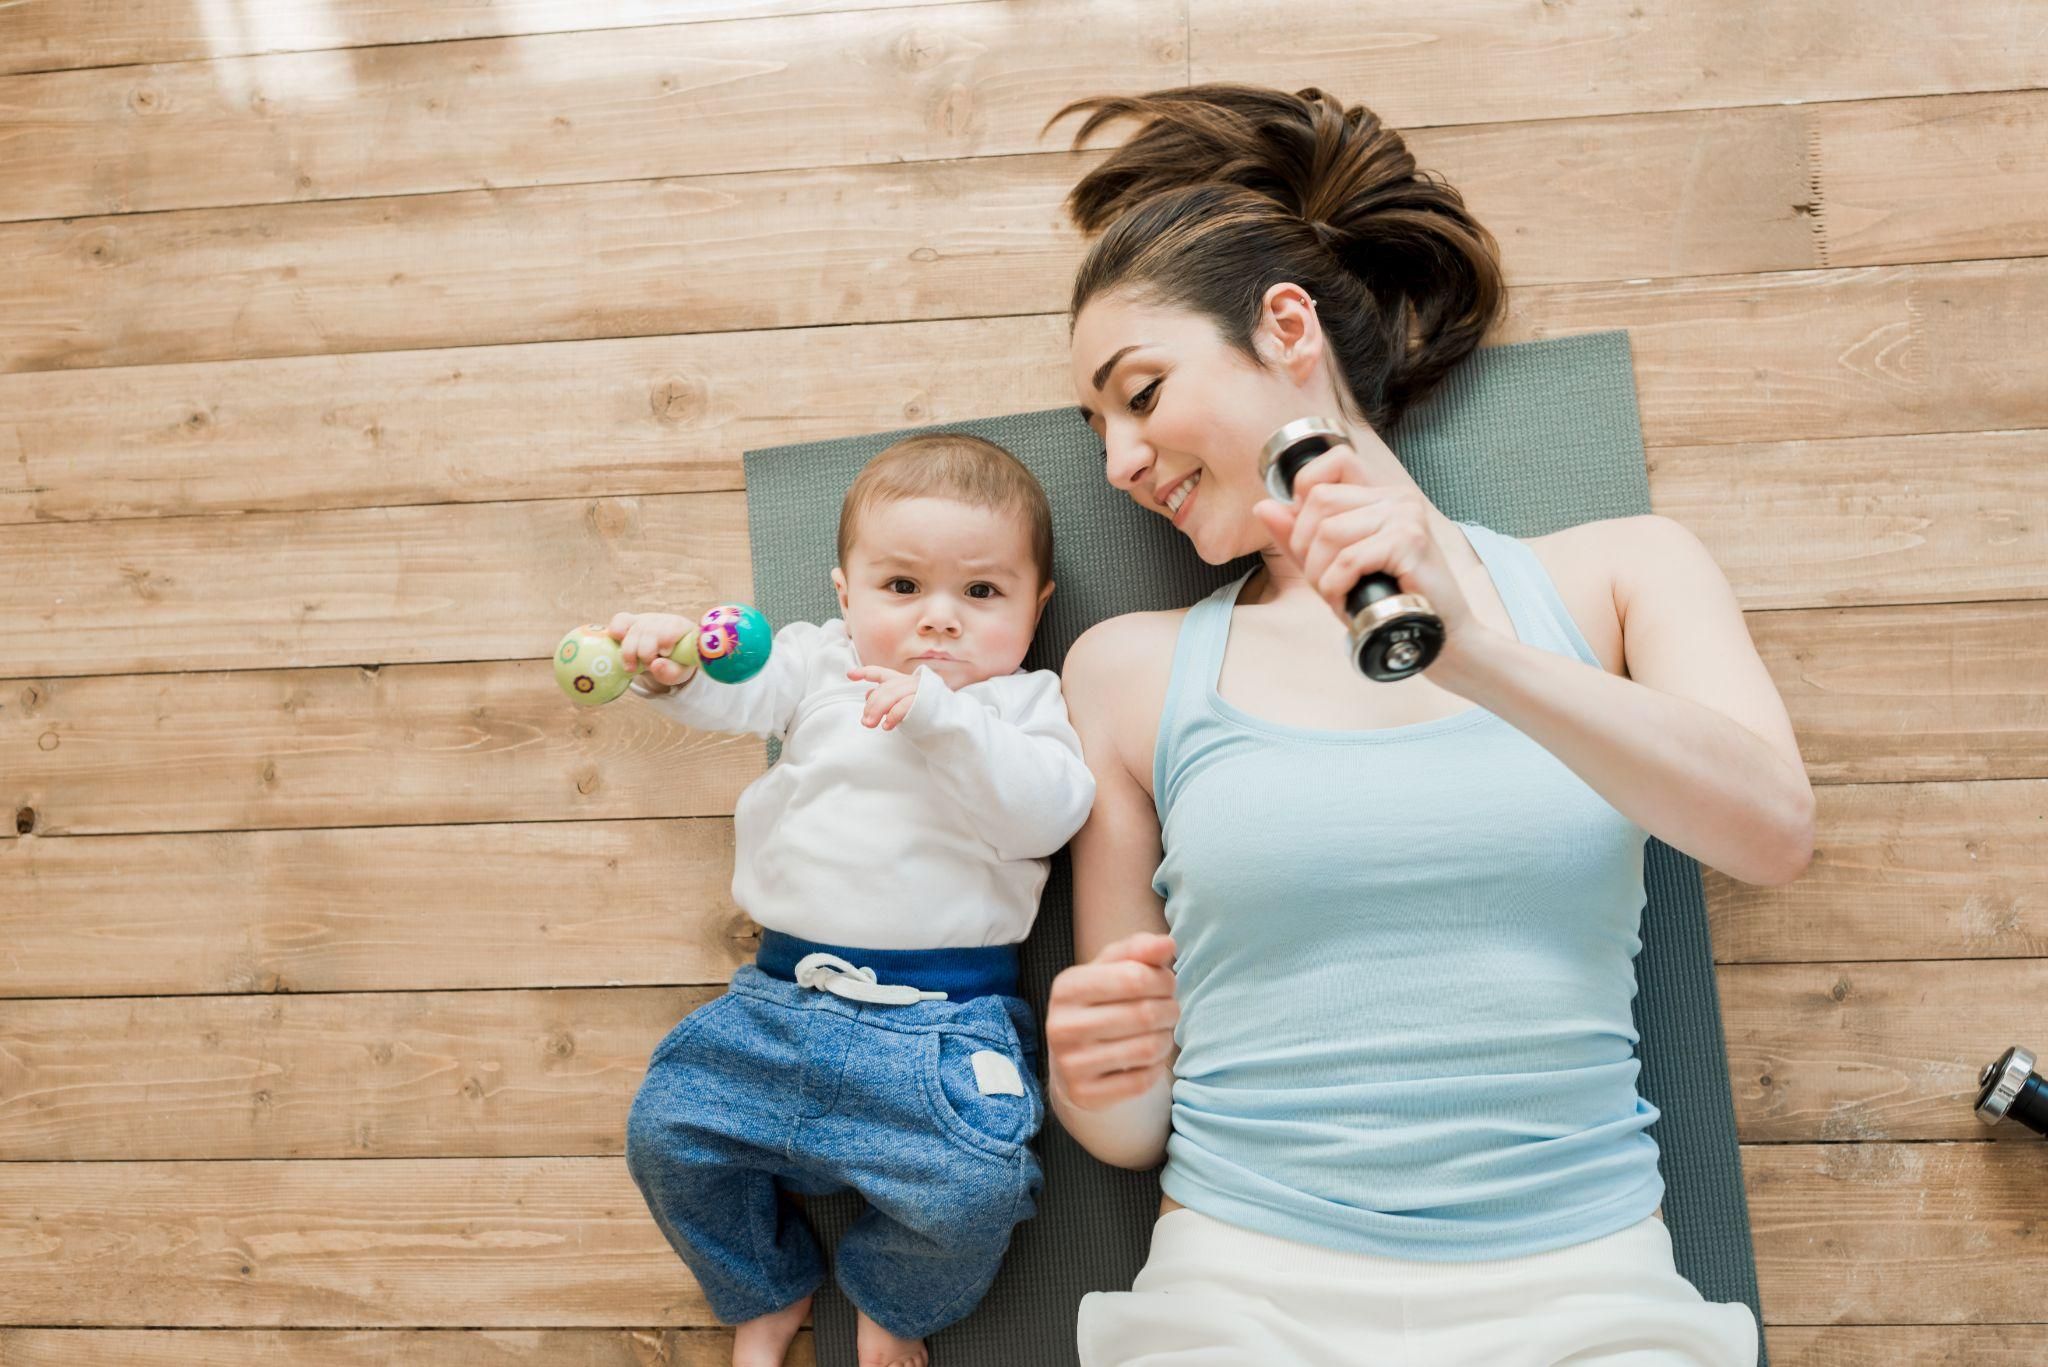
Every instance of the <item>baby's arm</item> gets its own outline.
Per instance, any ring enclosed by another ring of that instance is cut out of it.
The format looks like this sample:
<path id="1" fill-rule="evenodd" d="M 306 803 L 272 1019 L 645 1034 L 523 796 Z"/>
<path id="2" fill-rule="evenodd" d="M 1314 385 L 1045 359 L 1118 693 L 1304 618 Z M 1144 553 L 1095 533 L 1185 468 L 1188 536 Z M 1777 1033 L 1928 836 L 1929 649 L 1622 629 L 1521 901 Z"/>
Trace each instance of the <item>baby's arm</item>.
<path id="1" fill-rule="evenodd" d="M 1088 818 L 1096 783 L 1082 756 L 1081 744 L 1068 718 L 1057 675 L 1047 671 L 1033 672 L 1006 717 L 981 701 L 953 692 L 932 670 L 920 668 L 917 696 L 896 730 L 926 753 L 933 777 L 976 830 L 1006 859 L 1046 857 L 1062 847 Z"/>
<path id="2" fill-rule="evenodd" d="M 790 622 L 776 632 L 768 661 L 756 676 L 733 685 L 704 677 L 701 667 L 670 689 L 651 683 L 643 674 L 627 689 L 670 718 L 694 729 L 780 737 L 786 730 L 805 689 L 811 658 L 819 643 L 822 628 L 809 622 Z"/>

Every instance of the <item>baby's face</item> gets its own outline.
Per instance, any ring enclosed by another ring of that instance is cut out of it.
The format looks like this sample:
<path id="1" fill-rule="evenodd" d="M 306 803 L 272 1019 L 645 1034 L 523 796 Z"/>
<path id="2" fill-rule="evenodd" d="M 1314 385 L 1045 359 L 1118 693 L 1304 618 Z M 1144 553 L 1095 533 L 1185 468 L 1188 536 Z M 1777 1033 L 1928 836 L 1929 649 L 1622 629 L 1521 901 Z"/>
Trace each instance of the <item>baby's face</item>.
<path id="1" fill-rule="evenodd" d="M 1015 672 L 1027 652 L 1052 584 L 1038 584 L 1026 528 L 1018 516 L 942 498 L 928 497 L 883 502 L 864 511 L 847 564 L 833 569 L 833 580 L 850 637 L 862 662 L 908 673 L 925 664 L 952 688 Z"/>

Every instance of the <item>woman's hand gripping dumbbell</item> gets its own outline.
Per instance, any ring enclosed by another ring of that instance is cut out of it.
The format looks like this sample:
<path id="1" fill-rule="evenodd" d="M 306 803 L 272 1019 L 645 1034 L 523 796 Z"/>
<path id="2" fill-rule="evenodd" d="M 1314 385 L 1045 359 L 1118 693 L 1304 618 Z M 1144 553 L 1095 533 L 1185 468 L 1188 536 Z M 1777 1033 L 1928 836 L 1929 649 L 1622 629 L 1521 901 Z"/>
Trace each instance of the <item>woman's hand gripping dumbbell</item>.
<path id="1" fill-rule="evenodd" d="M 1345 595 L 1352 663 L 1358 672 L 1370 680 L 1396 682 L 1428 668 L 1440 652 L 1446 636 L 1444 623 L 1426 597 L 1404 591 L 1392 575 L 1383 572 L 1363 574 Z M 1261 452 L 1259 470 L 1271 496 L 1282 503 L 1293 503 L 1295 476 L 1324 452 L 1349 443 L 1350 438 L 1341 426 L 1326 419 L 1311 417 L 1287 423 L 1272 434 Z"/>

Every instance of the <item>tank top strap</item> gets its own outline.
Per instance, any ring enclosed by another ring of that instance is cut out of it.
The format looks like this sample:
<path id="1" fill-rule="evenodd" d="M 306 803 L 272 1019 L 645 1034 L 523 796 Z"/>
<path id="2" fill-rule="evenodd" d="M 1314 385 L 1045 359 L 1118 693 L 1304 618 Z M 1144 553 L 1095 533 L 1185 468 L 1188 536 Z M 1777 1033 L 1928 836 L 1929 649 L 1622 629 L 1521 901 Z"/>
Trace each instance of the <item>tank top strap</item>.
<path id="1" fill-rule="evenodd" d="M 1524 542 L 1501 534 L 1473 521 L 1460 524 L 1498 591 L 1520 638 L 1525 643 L 1570 656 L 1599 668 L 1605 668 L 1575 623 L 1553 581 L 1532 548 Z"/>
<path id="2" fill-rule="evenodd" d="M 1206 692 L 1218 677 L 1229 632 L 1231 613 L 1241 589 L 1256 568 L 1221 586 L 1191 606 L 1180 624 L 1155 743 L 1153 774 L 1154 801 L 1163 821 L 1168 781 L 1186 732 L 1208 714 Z"/>

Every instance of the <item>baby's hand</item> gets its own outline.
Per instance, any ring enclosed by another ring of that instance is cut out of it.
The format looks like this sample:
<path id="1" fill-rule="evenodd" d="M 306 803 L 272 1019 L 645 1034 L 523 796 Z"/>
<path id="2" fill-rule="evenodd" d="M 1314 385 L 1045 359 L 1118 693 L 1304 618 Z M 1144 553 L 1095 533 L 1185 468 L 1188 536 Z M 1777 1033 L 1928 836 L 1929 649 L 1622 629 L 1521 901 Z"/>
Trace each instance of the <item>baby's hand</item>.
<path id="1" fill-rule="evenodd" d="M 881 666 L 857 666 L 848 670 L 849 679 L 869 681 L 877 685 L 868 692 L 862 719 L 862 725 L 872 728 L 879 723 L 884 730 L 894 729 L 909 711 L 915 699 L 918 683 L 916 673 L 907 674 Z"/>
<path id="2" fill-rule="evenodd" d="M 665 657 L 683 637 L 697 633 L 698 622 L 676 614 L 619 612 L 610 622 L 606 632 L 621 644 L 621 661 L 628 673 L 635 672 L 643 660 L 649 662 L 646 674 L 657 684 L 674 687 L 696 672 Z"/>

